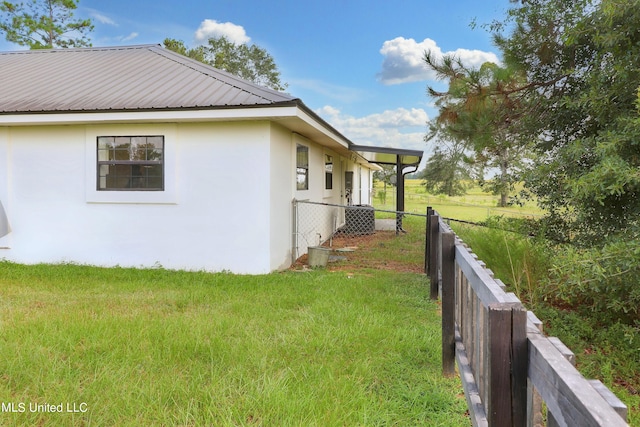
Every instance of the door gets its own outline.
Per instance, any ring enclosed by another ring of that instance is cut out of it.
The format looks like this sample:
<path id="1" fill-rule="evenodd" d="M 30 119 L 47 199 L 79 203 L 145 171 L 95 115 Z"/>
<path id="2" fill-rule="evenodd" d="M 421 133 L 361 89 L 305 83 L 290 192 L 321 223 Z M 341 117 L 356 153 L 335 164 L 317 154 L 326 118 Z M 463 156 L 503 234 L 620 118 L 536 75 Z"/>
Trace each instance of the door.
<path id="1" fill-rule="evenodd" d="M 345 171 L 344 180 L 345 191 L 346 203 L 348 205 L 352 205 L 353 182 L 353 171 Z"/>

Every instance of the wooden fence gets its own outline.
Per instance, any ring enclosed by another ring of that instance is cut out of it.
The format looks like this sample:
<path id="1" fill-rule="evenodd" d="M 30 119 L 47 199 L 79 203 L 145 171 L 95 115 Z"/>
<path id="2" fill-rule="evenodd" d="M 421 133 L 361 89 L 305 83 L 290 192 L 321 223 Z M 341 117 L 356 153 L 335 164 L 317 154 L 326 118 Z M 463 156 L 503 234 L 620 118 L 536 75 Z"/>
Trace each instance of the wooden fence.
<path id="1" fill-rule="evenodd" d="M 586 379 L 574 368 L 575 357 L 559 339 L 546 337 L 542 332 L 542 324 L 533 313 L 528 311 L 514 294 L 506 292 L 504 285 L 453 232 L 432 208 L 428 208 L 425 268 L 430 280 L 430 297 L 442 299 L 442 361 L 444 375 L 454 375 L 456 363 L 461 378 L 473 426 L 522 426 L 533 427 L 545 425 L 544 406 L 546 406 L 546 425 L 551 427 L 560 426 L 605 426 L 609 427 L 626 426 L 627 407 L 599 381 Z"/>

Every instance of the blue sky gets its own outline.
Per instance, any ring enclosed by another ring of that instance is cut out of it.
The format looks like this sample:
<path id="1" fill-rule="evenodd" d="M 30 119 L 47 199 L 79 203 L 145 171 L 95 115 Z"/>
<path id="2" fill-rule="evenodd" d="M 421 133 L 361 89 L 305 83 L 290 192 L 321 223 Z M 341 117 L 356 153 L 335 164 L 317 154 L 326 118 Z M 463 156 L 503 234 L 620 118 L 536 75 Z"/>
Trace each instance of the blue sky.
<path id="1" fill-rule="evenodd" d="M 360 144 L 430 150 L 422 139 L 426 131 L 426 121 L 436 114 L 426 93 L 426 86 L 435 84 L 420 59 L 427 48 L 437 53 L 456 53 L 469 64 L 479 64 L 487 60 L 498 61 L 497 52 L 487 32 L 479 25 L 474 28 L 470 26 L 472 21 L 482 24 L 503 18 L 510 0 L 398 0 L 394 1 L 340 0 L 309 1 L 297 0 L 209 0 L 205 1 L 147 0 L 79 0 L 76 17 L 90 17 L 96 26 L 91 38 L 94 46 L 105 46 L 160 43 L 167 37 L 182 40 L 190 47 L 202 43 L 210 36 L 225 35 L 233 40 L 255 44 L 264 48 L 275 58 L 289 93 L 297 97 L 354 142 Z M 2 40 L 0 47 L 3 51 L 17 49 Z"/>

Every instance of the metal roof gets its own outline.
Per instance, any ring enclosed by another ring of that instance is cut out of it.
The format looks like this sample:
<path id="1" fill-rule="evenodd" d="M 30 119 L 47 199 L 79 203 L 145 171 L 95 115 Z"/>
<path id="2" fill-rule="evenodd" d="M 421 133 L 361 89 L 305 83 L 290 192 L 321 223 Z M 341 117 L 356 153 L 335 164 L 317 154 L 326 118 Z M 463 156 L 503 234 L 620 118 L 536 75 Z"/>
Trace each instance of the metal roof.
<path id="1" fill-rule="evenodd" d="M 298 103 L 298 99 L 287 94 L 259 86 L 156 45 L 140 45 L 115 47 L 18 51 L 14 52 L 0 52 L 0 114 L 48 112 L 145 110 L 199 108 L 223 108 L 276 105 Z"/>

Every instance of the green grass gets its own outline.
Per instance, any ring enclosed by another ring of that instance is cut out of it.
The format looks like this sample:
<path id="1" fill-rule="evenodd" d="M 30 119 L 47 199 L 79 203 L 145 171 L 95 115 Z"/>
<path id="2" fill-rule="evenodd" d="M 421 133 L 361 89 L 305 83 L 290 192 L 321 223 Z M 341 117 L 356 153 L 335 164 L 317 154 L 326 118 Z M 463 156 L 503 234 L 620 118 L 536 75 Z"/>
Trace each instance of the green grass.
<path id="1" fill-rule="evenodd" d="M 469 426 L 458 379 L 442 378 L 440 355 L 440 319 L 437 305 L 429 300 L 422 275 L 363 270 L 347 273 L 323 271 L 289 272 L 259 276 L 178 272 L 162 270 L 105 269 L 73 265 L 48 265 L 26 266 L 0 262 L 0 401 L 26 405 L 23 413 L 0 412 L 0 425 L 147 425 L 379 426 Z M 87 412 L 65 413 L 30 412 L 30 404 L 72 405 Z"/>
<path id="2" fill-rule="evenodd" d="M 390 266 L 395 266 L 397 271 L 405 271 L 424 272 L 424 258 L 426 218 L 422 216 L 408 214 L 403 217 L 402 222 L 402 226 L 406 233 L 401 233 L 397 235 L 392 231 L 388 232 L 387 238 L 370 247 L 365 247 L 358 250 L 358 254 L 362 260 L 361 265 L 366 267 L 386 264 Z M 376 212 L 376 218 L 389 219 L 396 219 L 395 214 L 390 214 L 387 212 Z"/>
<path id="3" fill-rule="evenodd" d="M 539 284 L 547 282 L 549 269 L 553 255 L 553 249 L 540 244 L 536 241 L 520 234 L 497 228 L 489 228 L 452 222 L 451 227 L 494 273 L 495 277 L 503 281 L 529 308 L 535 310 L 538 303 L 544 296 Z M 496 227 L 501 225 L 496 223 Z"/>

